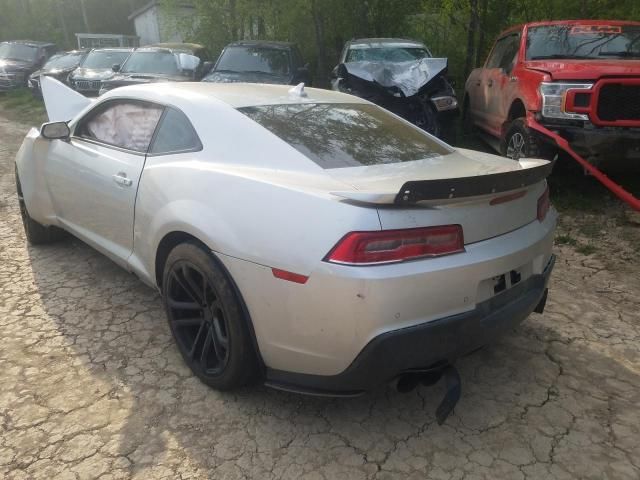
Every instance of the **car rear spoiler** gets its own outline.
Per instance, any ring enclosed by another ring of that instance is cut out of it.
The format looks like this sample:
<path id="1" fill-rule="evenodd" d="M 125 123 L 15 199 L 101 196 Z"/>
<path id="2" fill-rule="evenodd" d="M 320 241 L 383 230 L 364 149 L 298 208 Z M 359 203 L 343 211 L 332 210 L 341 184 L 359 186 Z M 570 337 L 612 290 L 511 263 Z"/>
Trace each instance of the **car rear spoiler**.
<path id="1" fill-rule="evenodd" d="M 547 178 L 553 169 L 554 162 L 546 162 L 527 168 L 506 172 L 455 178 L 424 180 L 414 180 L 405 182 L 398 193 L 357 191 L 331 192 L 336 196 L 361 203 L 407 205 L 419 202 L 424 202 L 434 205 L 449 203 L 455 200 L 486 195 L 497 194 L 527 187 L 535 184 Z"/>

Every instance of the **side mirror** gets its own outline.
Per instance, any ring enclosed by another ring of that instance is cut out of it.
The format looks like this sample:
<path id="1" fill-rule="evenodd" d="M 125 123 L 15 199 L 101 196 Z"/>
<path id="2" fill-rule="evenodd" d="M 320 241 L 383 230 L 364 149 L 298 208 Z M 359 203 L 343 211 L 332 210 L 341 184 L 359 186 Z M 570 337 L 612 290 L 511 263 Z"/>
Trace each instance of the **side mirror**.
<path id="1" fill-rule="evenodd" d="M 178 56 L 178 60 L 179 64 L 181 70 L 186 71 L 195 72 L 200 64 L 200 59 L 196 56 L 184 53 L 180 53 Z"/>
<path id="2" fill-rule="evenodd" d="M 51 140 L 58 139 L 65 140 L 69 139 L 71 133 L 68 124 L 65 122 L 52 122 L 50 123 L 46 123 L 42 125 L 40 130 L 40 134 L 43 138 Z"/>
<path id="3" fill-rule="evenodd" d="M 113 64 L 111 69 L 112 69 L 113 72 L 119 72 L 121 68 L 121 65 L 117 64 Z"/>

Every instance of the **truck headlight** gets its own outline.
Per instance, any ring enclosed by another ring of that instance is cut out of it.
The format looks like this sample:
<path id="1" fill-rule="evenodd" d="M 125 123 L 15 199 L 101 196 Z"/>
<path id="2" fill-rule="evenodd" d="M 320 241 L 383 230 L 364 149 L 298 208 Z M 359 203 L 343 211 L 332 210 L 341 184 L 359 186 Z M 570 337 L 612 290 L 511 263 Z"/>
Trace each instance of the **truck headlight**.
<path id="1" fill-rule="evenodd" d="M 569 120 L 589 120 L 588 114 L 569 112 L 565 111 L 565 100 L 567 92 L 572 89 L 583 90 L 590 90 L 594 85 L 590 83 L 568 83 L 544 82 L 540 84 L 539 90 L 542 98 L 542 116 L 546 118 L 553 118 Z"/>
<path id="2" fill-rule="evenodd" d="M 433 104 L 437 110 L 437 111 L 441 111 L 452 110 L 457 108 L 458 104 L 456 97 L 452 96 L 441 96 L 437 97 L 434 97 L 430 99 Z"/>

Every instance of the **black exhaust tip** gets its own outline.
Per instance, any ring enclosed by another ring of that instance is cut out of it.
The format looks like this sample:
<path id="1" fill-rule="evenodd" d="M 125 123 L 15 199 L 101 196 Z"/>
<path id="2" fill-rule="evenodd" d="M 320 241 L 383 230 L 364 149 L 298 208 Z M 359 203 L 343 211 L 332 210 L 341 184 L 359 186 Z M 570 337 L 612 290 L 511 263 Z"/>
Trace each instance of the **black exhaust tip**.
<path id="1" fill-rule="evenodd" d="M 537 306 L 535 307 L 534 312 L 539 314 L 543 314 L 546 305 L 548 294 L 548 287 L 544 292 L 542 297 Z"/>
<path id="2" fill-rule="evenodd" d="M 421 375 L 414 373 L 408 373 L 400 376 L 396 381 L 395 385 L 395 389 L 400 393 L 408 393 L 414 390 L 418 385 L 421 379 Z"/>

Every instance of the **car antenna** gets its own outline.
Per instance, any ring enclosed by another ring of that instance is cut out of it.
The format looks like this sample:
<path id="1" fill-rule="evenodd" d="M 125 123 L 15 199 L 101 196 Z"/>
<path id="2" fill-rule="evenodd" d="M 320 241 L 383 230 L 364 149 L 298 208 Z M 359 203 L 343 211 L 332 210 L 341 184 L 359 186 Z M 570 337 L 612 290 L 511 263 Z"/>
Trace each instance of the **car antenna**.
<path id="1" fill-rule="evenodd" d="M 304 91 L 305 86 L 305 82 L 303 82 L 288 90 L 289 95 L 301 97 L 303 98 L 308 96 L 305 90 Z"/>

